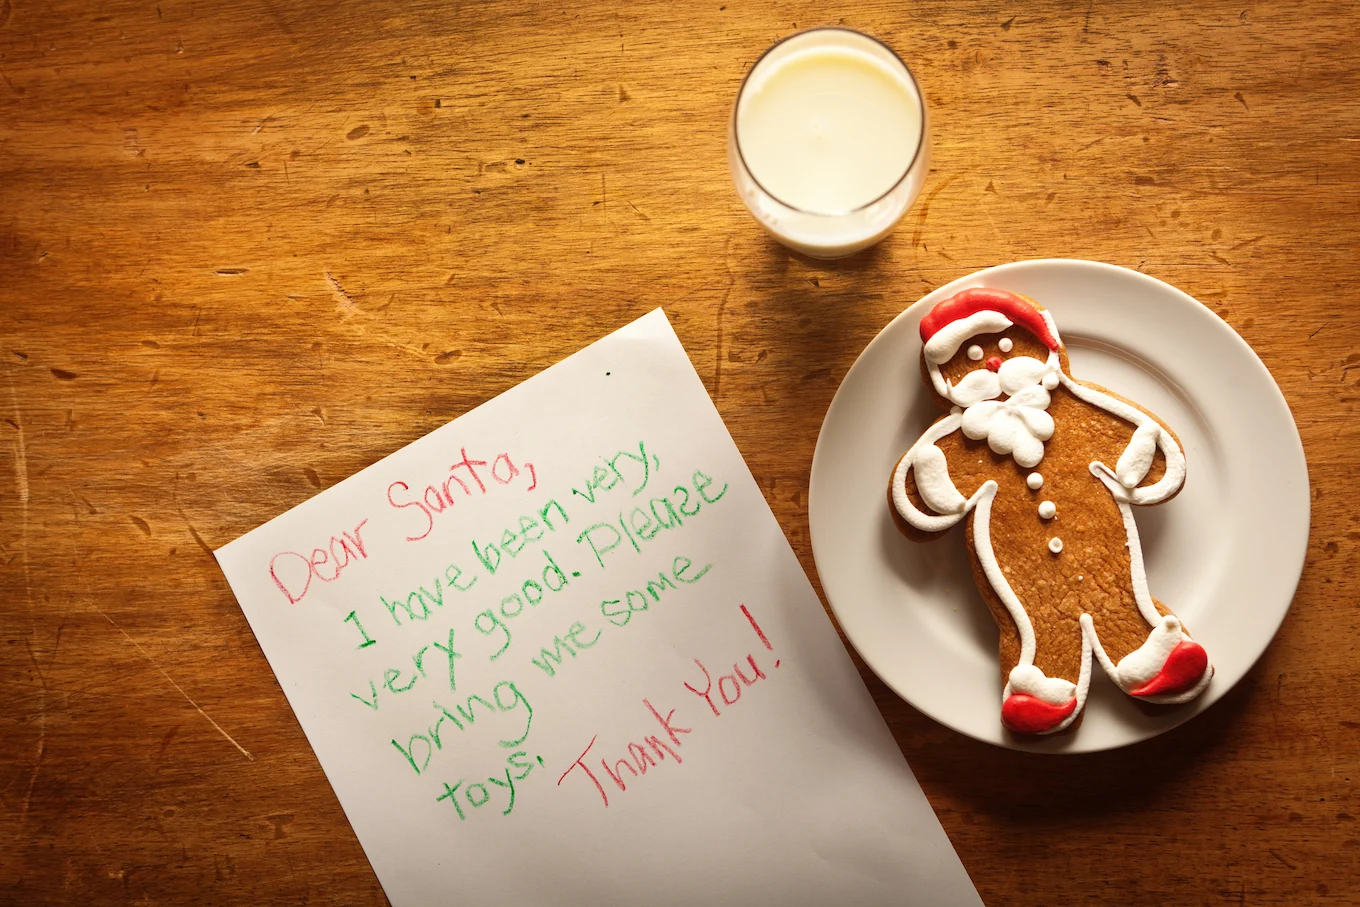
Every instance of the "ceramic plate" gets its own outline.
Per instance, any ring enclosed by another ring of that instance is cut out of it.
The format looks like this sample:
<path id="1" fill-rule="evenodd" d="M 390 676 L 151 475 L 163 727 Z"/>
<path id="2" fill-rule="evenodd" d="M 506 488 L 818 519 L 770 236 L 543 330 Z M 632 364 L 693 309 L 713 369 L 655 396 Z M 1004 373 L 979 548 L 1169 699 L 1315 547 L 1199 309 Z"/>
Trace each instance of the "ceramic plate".
<path id="1" fill-rule="evenodd" d="M 1271 641 L 1290 605 L 1303 566 L 1309 525 L 1308 479 L 1301 441 L 1283 396 L 1257 355 L 1223 320 L 1187 294 L 1144 274 L 1110 265 L 1076 260 L 1038 260 L 997 266 L 962 278 L 924 297 L 892 321 L 863 351 L 832 400 L 816 446 L 810 481 L 809 517 L 815 562 L 827 597 L 848 638 L 871 668 L 904 699 L 937 721 L 976 739 L 1016 749 L 1076 753 L 1123 747 L 1169 730 L 1214 704 L 1246 673 Z M 1036 738 L 1013 737 L 1000 724 L 1001 685 L 997 663 L 998 632 L 974 584 L 960 524 L 935 541 L 917 544 L 900 535 L 891 519 L 885 494 L 894 464 L 939 413 L 921 379 L 919 321 L 933 305 L 966 287 L 997 287 L 1030 296 L 1052 311 L 1076 377 L 1098 383 L 1149 408 L 1175 430 L 1186 450 L 1188 477 L 1181 494 L 1161 506 L 1135 508 L 1152 593 L 1180 616 L 1209 653 L 1217 671 L 1206 692 L 1193 703 L 1146 712 L 1095 668 L 1084 720 L 1075 732 Z"/>

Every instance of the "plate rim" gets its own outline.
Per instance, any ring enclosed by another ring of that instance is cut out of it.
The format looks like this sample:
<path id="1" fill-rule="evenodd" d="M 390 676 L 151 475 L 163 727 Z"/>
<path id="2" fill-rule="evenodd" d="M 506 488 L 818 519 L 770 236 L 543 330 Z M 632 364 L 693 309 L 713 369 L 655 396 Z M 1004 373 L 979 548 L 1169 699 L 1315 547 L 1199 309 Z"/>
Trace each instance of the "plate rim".
<path id="1" fill-rule="evenodd" d="M 1174 285 L 1146 273 L 1115 264 L 1079 258 L 1049 257 L 1006 262 L 970 272 L 927 292 L 888 321 L 864 347 L 839 382 L 820 426 L 809 474 L 808 511 L 809 535 L 817 577 L 839 628 L 867 666 L 897 697 L 936 723 L 966 737 L 999 748 L 1021 752 L 1069 756 L 1106 751 L 1140 744 L 1173 730 L 1219 702 L 1253 670 L 1277 635 L 1292 607 L 1305 565 L 1311 526 L 1312 506 L 1311 482 L 1305 450 L 1292 409 L 1271 372 L 1248 342 L 1212 309 Z M 822 575 L 818 550 L 818 533 L 813 515 L 818 501 L 818 464 L 827 436 L 827 425 L 838 406 L 846 407 L 842 394 L 852 373 L 871 355 L 897 322 L 908 318 L 920 307 L 933 303 L 982 280 L 999 271 L 1010 273 L 1044 267 L 1101 271 L 1120 279 L 1131 279 L 1170 293 L 1182 304 L 1187 304 L 1210 317 L 1205 321 L 1245 354 L 1244 361 L 1266 378 L 1275 395 L 1257 404 L 1277 405 L 1293 430 L 1291 436 L 1281 438 L 1302 479 L 1303 529 L 1298 539 L 1285 541 L 1279 562 L 1285 575 L 1292 575 L 1287 601 L 1245 669 L 1206 706 L 1133 739 L 1084 747 L 1080 745 L 1055 749 L 1027 746 L 1021 740 L 983 738 L 956 724 L 950 723 L 923 709 L 872 664 L 846 624 Z"/>

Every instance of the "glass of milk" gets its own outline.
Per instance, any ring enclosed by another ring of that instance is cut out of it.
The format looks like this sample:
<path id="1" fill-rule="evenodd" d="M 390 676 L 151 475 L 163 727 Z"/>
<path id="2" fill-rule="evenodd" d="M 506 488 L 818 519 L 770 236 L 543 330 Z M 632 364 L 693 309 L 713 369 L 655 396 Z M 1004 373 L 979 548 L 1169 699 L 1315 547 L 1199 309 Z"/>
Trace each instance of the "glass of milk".
<path id="1" fill-rule="evenodd" d="M 929 125 L 925 102 L 908 66 L 888 47 L 875 39 L 849 29 L 830 27 L 799 32 L 771 47 L 751 68 L 737 97 L 729 130 L 728 152 L 732 176 L 740 197 L 757 221 L 780 242 L 808 256 L 823 259 L 843 258 L 880 241 L 896 226 L 920 192 L 929 164 Z"/>

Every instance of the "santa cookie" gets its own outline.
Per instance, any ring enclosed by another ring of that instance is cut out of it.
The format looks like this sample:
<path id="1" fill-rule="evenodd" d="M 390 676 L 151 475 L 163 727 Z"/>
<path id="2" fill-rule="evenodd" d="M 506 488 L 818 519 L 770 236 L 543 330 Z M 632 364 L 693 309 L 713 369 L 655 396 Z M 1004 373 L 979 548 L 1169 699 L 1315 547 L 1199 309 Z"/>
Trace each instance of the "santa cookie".
<path id="1" fill-rule="evenodd" d="M 1150 595 L 1132 507 L 1163 503 L 1180 491 L 1186 473 L 1184 453 L 1175 435 L 1155 415 L 1107 390 L 1070 377 L 1068 358 L 1050 313 L 1029 298 L 996 289 L 968 289 L 936 305 L 921 321 L 922 376 L 948 414 L 937 420 L 897 463 L 888 493 L 898 527 L 913 540 L 927 541 L 967 518 L 966 537 L 976 582 L 1000 629 L 1001 721 L 1015 733 L 1044 734 L 1066 729 L 1081 717 L 1095 660 L 1124 693 L 1144 702 L 1175 705 L 1196 698 L 1214 674 L 1206 653 L 1169 609 Z"/>

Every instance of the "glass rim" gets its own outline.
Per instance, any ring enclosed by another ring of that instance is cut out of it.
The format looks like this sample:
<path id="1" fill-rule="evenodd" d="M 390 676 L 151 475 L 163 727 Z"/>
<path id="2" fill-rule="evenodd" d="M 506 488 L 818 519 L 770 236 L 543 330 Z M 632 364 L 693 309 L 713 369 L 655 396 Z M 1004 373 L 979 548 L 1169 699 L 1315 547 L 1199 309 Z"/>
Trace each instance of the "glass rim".
<path id="1" fill-rule="evenodd" d="M 919 159 L 926 142 L 927 122 L 927 106 L 919 83 L 905 60 L 885 42 L 871 35 L 848 27 L 836 25 L 810 27 L 785 36 L 766 49 L 749 68 L 740 85 L 732 110 L 731 127 L 735 149 L 743 169 L 757 187 L 767 196 L 792 211 L 814 217 L 843 217 L 863 211 L 888 197 L 905 182 Z M 788 202 L 771 191 L 761 182 L 745 159 L 738 126 L 738 116 L 742 98 L 751 77 L 766 57 L 787 42 L 817 32 L 843 32 L 863 38 L 881 47 L 901 65 L 916 94 L 921 109 L 921 128 L 917 147 L 902 174 L 890 187 L 874 199 L 846 211 L 830 213 L 811 211 Z"/>

